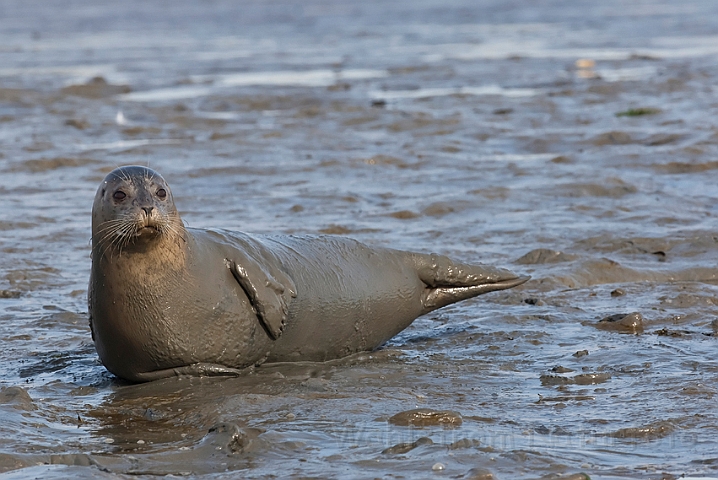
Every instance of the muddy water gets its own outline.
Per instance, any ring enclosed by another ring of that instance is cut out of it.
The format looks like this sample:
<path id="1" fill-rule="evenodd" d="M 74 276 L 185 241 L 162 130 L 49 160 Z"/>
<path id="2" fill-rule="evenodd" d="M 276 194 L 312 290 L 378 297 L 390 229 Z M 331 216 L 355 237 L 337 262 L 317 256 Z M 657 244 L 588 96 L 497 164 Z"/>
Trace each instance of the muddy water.
<path id="1" fill-rule="evenodd" d="M 718 329 L 718 6 L 713 2 L 542 2 L 451 2 L 415 2 L 112 2 L 4 2 L 0 8 L 0 372 L 0 468 L 7 478 L 118 478 L 167 474 L 233 478 L 292 474 L 299 477 L 514 478 L 637 478 L 718 477 L 715 336 Z M 525 286 L 451 306 L 421 319 L 379 351 L 332 363 L 261 366 L 238 378 L 169 380 L 133 386 L 114 379 L 99 363 L 90 338 L 85 300 L 90 263 L 90 210 L 96 185 L 110 169 L 123 164 L 149 164 L 168 179 L 188 225 L 225 227 L 249 232 L 324 233 L 350 236 L 371 244 L 450 254 L 460 259 L 500 265 L 534 276 Z"/>

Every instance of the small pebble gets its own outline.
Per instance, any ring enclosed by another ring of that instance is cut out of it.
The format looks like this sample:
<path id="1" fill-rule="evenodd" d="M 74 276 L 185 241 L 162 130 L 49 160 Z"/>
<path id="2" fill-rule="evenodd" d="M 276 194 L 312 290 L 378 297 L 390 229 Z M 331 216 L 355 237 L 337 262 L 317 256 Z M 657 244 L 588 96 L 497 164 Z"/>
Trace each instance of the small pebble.
<path id="1" fill-rule="evenodd" d="M 596 63 L 595 60 L 591 59 L 579 59 L 575 61 L 575 65 L 577 68 L 584 69 L 589 69 L 595 67 Z"/>
<path id="2" fill-rule="evenodd" d="M 297 416 L 293 413 L 289 413 L 286 415 L 286 419 L 290 420 L 294 420 L 296 417 Z"/>
<path id="3" fill-rule="evenodd" d="M 107 437 L 109 438 L 105 438 L 104 443 L 110 444 L 114 443 L 115 440 L 111 438 Z"/>
<path id="4" fill-rule="evenodd" d="M 442 426 L 445 428 L 456 428 L 462 425 L 462 420 L 461 416 L 458 412 L 434 410 L 425 408 L 420 408 L 401 412 L 389 418 L 388 422 L 394 425 L 401 426 L 412 426 L 416 427 L 437 426 Z"/>
<path id="5" fill-rule="evenodd" d="M 145 444 L 145 441 L 141 439 L 139 441 L 138 439 L 136 443 L 139 444 Z"/>
<path id="6" fill-rule="evenodd" d="M 445 466 L 441 463 L 436 462 L 432 467 L 432 470 L 435 471 L 440 471 L 445 469 Z"/>
<path id="7" fill-rule="evenodd" d="M 417 447 L 424 445 L 432 445 L 433 441 L 427 437 L 422 437 L 411 443 L 400 443 L 386 449 L 382 451 L 382 454 L 402 454 L 407 453 Z"/>
<path id="8" fill-rule="evenodd" d="M 600 329 L 604 330 L 615 331 L 622 333 L 638 334 L 644 332 L 643 318 L 639 311 L 627 314 L 617 314 L 606 317 L 599 321 L 595 326 Z"/>
<path id="9" fill-rule="evenodd" d="M 617 297 L 625 295 L 625 291 L 622 289 L 618 288 L 610 292 L 611 297 Z"/>

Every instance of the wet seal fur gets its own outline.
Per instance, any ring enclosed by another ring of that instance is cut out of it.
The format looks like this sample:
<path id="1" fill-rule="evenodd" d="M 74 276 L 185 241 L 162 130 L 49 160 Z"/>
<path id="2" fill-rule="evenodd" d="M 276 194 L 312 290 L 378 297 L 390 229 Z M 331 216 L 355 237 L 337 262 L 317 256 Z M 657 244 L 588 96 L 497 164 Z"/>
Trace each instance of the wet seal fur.
<path id="1" fill-rule="evenodd" d="M 90 325 L 97 352 L 105 367 L 115 375 L 133 381 L 148 381 L 174 375 L 226 375 L 263 362 L 324 361 L 374 349 L 411 324 L 419 316 L 446 305 L 485 293 L 514 287 L 529 280 L 502 269 L 457 263 L 444 256 L 370 247 L 351 239 L 335 236 L 261 236 L 223 230 L 185 228 L 175 207 L 170 187 L 157 172 L 142 166 L 125 166 L 110 172 L 97 190 L 92 213 L 92 265 L 88 296 Z"/>

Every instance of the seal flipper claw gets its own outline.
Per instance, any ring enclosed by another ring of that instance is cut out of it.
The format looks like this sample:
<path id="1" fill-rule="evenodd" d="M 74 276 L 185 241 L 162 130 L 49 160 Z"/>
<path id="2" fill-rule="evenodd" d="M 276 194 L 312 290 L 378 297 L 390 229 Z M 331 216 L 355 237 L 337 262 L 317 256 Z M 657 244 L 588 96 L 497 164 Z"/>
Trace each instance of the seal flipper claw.
<path id="1" fill-rule="evenodd" d="M 296 288 L 293 281 L 288 275 L 281 271 L 269 272 L 250 257 L 246 256 L 242 259 L 241 263 L 234 260 L 227 260 L 227 264 L 234 277 L 247 295 L 260 322 L 272 339 L 276 340 L 282 334 L 289 312 L 289 303 L 296 295 Z M 274 276 L 280 276 L 279 280 Z"/>

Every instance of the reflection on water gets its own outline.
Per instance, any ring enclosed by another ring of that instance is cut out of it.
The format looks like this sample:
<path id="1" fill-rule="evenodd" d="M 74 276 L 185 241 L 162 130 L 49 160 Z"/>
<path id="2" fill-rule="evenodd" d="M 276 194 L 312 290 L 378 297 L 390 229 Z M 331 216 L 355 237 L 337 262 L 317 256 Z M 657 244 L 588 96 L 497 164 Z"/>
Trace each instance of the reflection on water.
<path id="1" fill-rule="evenodd" d="M 0 468 L 8 478 L 115 478 L 115 474 L 340 477 L 573 478 L 716 478 L 715 351 L 718 312 L 717 139 L 718 17 L 714 1 L 693 0 L 680 4 L 581 2 L 541 5 L 498 2 L 283 3 L 175 2 L 170 9 L 151 2 L 64 5 L 4 2 L 0 19 L 0 252 L 0 329 L 3 341 L 0 389 Z M 325 364 L 265 365 L 236 378 L 170 379 L 145 385 L 128 385 L 112 377 L 98 362 L 87 325 L 86 291 L 89 272 L 90 209 L 98 182 L 118 164 L 152 165 L 170 182 L 183 218 L 192 226 L 267 232 L 347 235 L 371 244 L 450 254 L 463 260 L 502 265 L 534 277 L 527 285 L 442 309 L 418 321 L 379 351 Z M 429 418 L 453 418 L 453 424 L 397 425 L 392 416 L 427 408 Z M 640 318 L 643 330 L 625 325 Z"/>
<path id="2" fill-rule="evenodd" d="M 389 100 L 400 99 L 417 99 L 440 96 L 453 95 L 498 95 L 510 97 L 517 97 L 532 96 L 537 94 L 536 90 L 532 89 L 505 88 L 495 85 L 490 86 L 476 87 L 436 88 L 421 88 L 413 90 L 370 91 L 368 95 L 372 98 Z"/>
<path id="3" fill-rule="evenodd" d="M 123 140 L 114 142 L 80 145 L 79 149 L 83 151 L 98 150 L 110 150 L 117 151 L 128 150 L 137 147 L 151 145 L 165 145 L 180 144 L 184 141 L 173 139 L 139 139 L 135 140 Z"/>
<path id="4" fill-rule="evenodd" d="M 382 70 L 360 69 L 352 69 L 336 71 L 322 69 L 309 71 L 283 71 L 238 73 L 219 75 L 194 76 L 192 79 L 197 82 L 210 82 L 213 86 L 185 86 L 130 93 L 119 96 L 119 100 L 132 101 L 161 101 L 193 98 L 218 93 L 217 88 L 248 86 L 283 86 L 306 87 L 327 87 L 344 81 L 379 78 L 387 76 L 387 72 Z"/>

